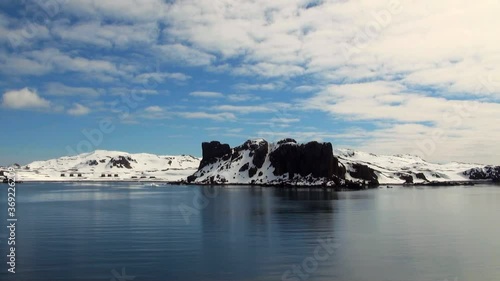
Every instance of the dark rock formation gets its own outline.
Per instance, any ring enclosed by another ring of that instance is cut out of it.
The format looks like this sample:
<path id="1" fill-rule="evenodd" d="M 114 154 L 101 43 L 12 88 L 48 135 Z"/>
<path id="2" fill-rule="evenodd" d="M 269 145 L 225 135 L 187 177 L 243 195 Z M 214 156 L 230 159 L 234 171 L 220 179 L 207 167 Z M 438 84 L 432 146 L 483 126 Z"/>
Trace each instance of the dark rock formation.
<path id="1" fill-rule="evenodd" d="M 202 143 L 202 157 L 203 157 L 200 163 L 199 169 L 200 169 L 210 164 L 216 163 L 218 159 L 231 154 L 231 149 L 229 145 L 227 144 L 221 144 L 220 142 L 216 141 L 209 142 L 211 143 L 206 142 Z"/>
<path id="2" fill-rule="evenodd" d="M 422 173 L 419 173 L 415 174 L 418 180 L 419 179 L 424 180 L 424 181 L 428 181 L 428 180 L 424 174 Z"/>
<path id="3" fill-rule="evenodd" d="M 247 163 L 243 165 L 239 170 L 239 172 L 243 172 L 249 169 L 249 163 Z"/>
<path id="4" fill-rule="evenodd" d="M 275 169 L 273 174 L 279 176 L 288 173 L 290 179 L 292 178 L 297 174 L 303 177 L 310 175 L 317 178 L 330 178 L 340 175 L 339 168 L 338 159 L 333 156 L 333 149 L 331 143 L 326 143 L 310 142 L 306 144 L 299 145 L 294 141 L 280 141 L 281 145 L 272 152 L 270 154 L 270 160 L 272 165 Z"/>
<path id="5" fill-rule="evenodd" d="M 256 174 L 258 170 L 257 167 L 253 167 L 249 169 L 248 173 L 250 178 L 252 178 Z"/>
<path id="6" fill-rule="evenodd" d="M 286 139 L 281 141 L 275 146 L 273 151 L 269 152 L 269 143 L 264 140 L 253 141 L 249 140 L 243 144 L 232 149 L 226 144 L 215 141 L 202 143 L 203 155 L 198 171 L 187 179 L 188 182 L 192 182 L 203 176 L 207 172 L 205 168 L 208 164 L 218 163 L 217 172 L 211 171 L 214 176 L 206 177 L 202 182 L 207 184 L 216 183 L 221 183 L 221 179 L 217 177 L 219 171 L 232 169 L 241 173 L 248 170 L 248 178 L 255 178 L 250 182 L 264 184 L 270 183 L 267 179 L 260 178 L 267 172 L 263 170 L 264 163 L 269 160 L 271 165 L 270 167 L 275 176 L 280 176 L 281 178 L 277 180 L 273 180 L 272 184 L 279 182 L 286 184 L 294 183 L 300 180 L 306 180 L 312 183 L 318 184 L 318 179 L 324 180 L 325 184 L 330 181 L 338 185 L 345 176 L 345 167 L 339 163 L 337 158 L 333 154 L 333 149 L 331 143 L 324 143 L 312 142 L 305 144 L 298 144 L 294 139 Z M 246 154 L 250 157 L 249 162 L 240 162 Z M 294 179 L 295 176 L 299 176 L 299 178 Z"/>
<path id="7" fill-rule="evenodd" d="M 129 156 L 117 156 L 119 157 L 112 158 L 109 163 L 110 167 L 124 168 L 131 169 L 132 169 L 130 162 L 138 162 Z"/>
<path id="8" fill-rule="evenodd" d="M 90 166 L 97 166 L 98 164 L 97 160 L 88 160 L 86 164 Z"/>
<path id="9" fill-rule="evenodd" d="M 409 174 L 404 174 L 398 173 L 395 175 L 399 176 L 400 179 L 405 181 L 405 184 L 413 184 L 414 182 L 413 176 Z"/>
<path id="10" fill-rule="evenodd" d="M 469 176 L 469 179 L 474 180 L 491 180 L 495 182 L 500 182 L 500 166 L 487 166 L 483 168 L 476 168 L 468 170 L 464 172 L 464 175 Z"/>
<path id="11" fill-rule="evenodd" d="M 281 140 L 276 143 L 279 145 L 287 143 L 295 143 L 296 145 L 297 141 L 291 138 L 287 138 L 282 140 Z"/>
<path id="12" fill-rule="evenodd" d="M 348 173 L 352 176 L 351 177 L 365 181 L 368 181 L 370 185 L 377 185 L 379 184 L 378 179 L 378 177 L 373 169 L 365 165 L 357 163 L 353 163 L 352 168 L 355 170 Z"/>

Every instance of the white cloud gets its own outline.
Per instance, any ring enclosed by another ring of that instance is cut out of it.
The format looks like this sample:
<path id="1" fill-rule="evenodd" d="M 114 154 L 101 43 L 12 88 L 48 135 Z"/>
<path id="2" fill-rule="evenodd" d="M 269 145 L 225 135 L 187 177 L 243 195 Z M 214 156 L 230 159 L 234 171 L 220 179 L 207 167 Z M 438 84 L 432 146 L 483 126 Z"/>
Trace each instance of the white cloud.
<path id="1" fill-rule="evenodd" d="M 121 24 L 104 24 L 99 21 L 91 21 L 89 22 L 84 22 L 71 25 L 63 24 L 55 25 L 52 29 L 53 34 L 65 42 L 72 41 L 76 43 L 90 44 L 100 47 L 110 48 L 114 47 L 119 48 L 128 48 L 135 45 L 140 46 L 150 45 L 155 43 L 159 35 L 159 31 L 158 27 L 155 23 Z"/>
<path id="2" fill-rule="evenodd" d="M 181 64 L 185 64 L 193 66 L 202 66 L 209 65 L 215 60 L 215 56 L 201 51 L 194 48 L 190 47 L 180 44 L 170 44 L 166 45 L 159 45 L 154 47 L 158 52 L 158 57 L 168 61 L 172 61 Z"/>
<path id="3" fill-rule="evenodd" d="M 281 88 L 284 86 L 280 84 L 282 83 L 273 83 L 255 84 L 239 83 L 234 86 L 235 89 L 243 91 L 251 91 L 255 90 L 266 91 L 276 90 Z"/>
<path id="4" fill-rule="evenodd" d="M 396 154 L 401 153 L 415 153 L 426 159 L 436 161 L 471 161 L 491 163 L 495 163 L 495 153 L 497 146 L 493 140 L 500 138 L 500 123 L 492 120 L 499 120 L 500 104 L 495 102 L 454 100 L 430 96 L 420 93 L 412 92 L 399 83 L 389 82 L 372 82 L 369 83 L 334 85 L 310 98 L 303 100 L 301 105 L 310 109 L 323 111 L 329 114 L 334 118 L 342 118 L 349 120 L 368 121 L 375 125 L 375 129 L 365 131 L 365 135 L 357 139 L 358 147 L 364 150 L 380 153 Z"/>
<path id="5" fill-rule="evenodd" d="M 66 1 L 58 6 L 62 13 L 71 13 L 82 16 L 95 17 L 103 17 L 117 20 L 145 22 L 158 19 L 164 16 L 164 11 L 168 8 L 165 2 L 158 0 L 111 0 L 107 1 L 91 0 L 73 0 L 71 1 Z"/>
<path id="6" fill-rule="evenodd" d="M 145 110 L 146 112 L 153 113 L 163 112 L 163 109 L 161 107 L 157 106 L 149 106 L 151 107 L 147 107 Z"/>
<path id="7" fill-rule="evenodd" d="M 313 92 L 318 90 L 318 87 L 316 86 L 304 85 L 293 88 L 293 91 L 299 93 L 306 93 Z"/>
<path id="8" fill-rule="evenodd" d="M 156 72 L 154 73 L 143 73 L 139 75 L 138 75 L 134 78 L 134 82 L 138 83 L 142 83 L 144 84 L 150 82 L 151 80 L 157 83 L 163 82 L 168 79 L 178 81 L 186 81 L 192 78 L 188 75 L 181 73 L 170 73 Z"/>
<path id="9" fill-rule="evenodd" d="M 188 95 L 195 97 L 210 98 L 221 98 L 225 96 L 221 93 L 217 92 L 199 91 L 194 91 L 196 92 L 192 92 Z"/>
<path id="10" fill-rule="evenodd" d="M 252 95 L 246 94 L 231 94 L 227 96 L 227 97 L 229 101 L 236 102 L 253 101 L 260 100 L 260 97 Z"/>
<path id="11" fill-rule="evenodd" d="M 13 109 L 48 109 L 50 106 L 50 102 L 47 100 L 39 96 L 35 91 L 28 88 L 24 88 L 19 90 L 13 90 L 5 92 L 2 98 L 2 106 Z"/>
<path id="12" fill-rule="evenodd" d="M 74 103 L 73 108 L 68 109 L 67 113 L 74 116 L 78 116 L 87 115 L 91 110 L 87 107 L 78 103 Z"/>
<path id="13" fill-rule="evenodd" d="M 100 95 L 100 92 L 95 89 L 87 87 L 73 87 L 65 85 L 61 83 L 55 82 L 51 82 L 53 83 L 47 83 L 45 87 L 46 87 L 46 90 L 47 94 L 51 95 L 64 96 L 79 95 L 85 97 L 96 97 Z"/>
<path id="14" fill-rule="evenodd" d="M 217 111 L 236 112 L 242 114 L 256 113 L 260 113 L 277 112 L 277 111 L 289 108 L 290 105 L 285 103 L 265 103 L 267 104 L 255 105 L 220 105 L 211 107 L 211 109 Z"/>
<path id="15" fill-rule="evenodd" d="M 177 72 L 156 72 L 145 68 L 145 54 L 174 67 L 200 67 L 192 72 L 209 71 L 208 75 L 229 74 L 237 76 L 234 88 L 237 92 L 256 91 L 275 91 L 285 103 L 291 103 L 290 92 L 304 93 L 297 109 L 321 111 L 335 120 L 365 122 L 373 127 L 357 139 L 364 147 L 390 151 L 409 149 L 416 138 L 429 136 L 436 128 L 445 132 L 444 146 L 431 157 L 446 159 L 452 153 L 474 157 L 471 151 L 478 150 L 477 158 L 488 159 L 500 152 L 492 143 L 497 139 L 500 92 L 500 63 L 498 34 L 500 1 L 486 0 L 482 3 L 459 1 L 354 0 L 346 1 L 321 1 L 315 6 L 304 0 L 207 1 L 115 0 L 108 1 L 76 0 L 57 6 L 58 10 L 76 21 L 56 20 L 46 27 L 36 26 L 34 36 L 22 37 L 15 52 L 0 51 L 1 74 L 12 80 L 25 78 L 30 75 L 75 75 L 81 79 L 106 83 L 120 83 L 110 93 L 130 93 L 125 81 L 143 83 L 152 80 L 159 82 L 170 80 L 185 82 L 191 77 Z M 210 108 L 210 112 L 175 113 L 182 117 L 228 120 L 241 114 L 275 112 L 277 104 L 220 105 Z M 0 14 L 0 40 L 8 43 L 10 35 L 22 35 L 24 29 L 18 20 Z M 247 102 L 255 100 L 248 95 L 225 95 L 228 102 Z M 108 48 L 120 48 L 128 51 L 123 55 L 99 51 Z M 90 95 L 92 89 L 75 87 L 71 91 L 80 95 Z M 157 94 L 159 89 L 142 89 L 143 94 Z M 39 104 L 49 103 L 34 92 Z M 68 92 L 61 85 L 53 93 Z M 219 92 L 208 97 L 223 97 Z M 275 97 L 270 95 L 266 100 L 272 101 Z M 322 132 L 321 137 L 331 136 Z M 238 83 L 244 78 L 246 83 Z"/>
<path id="16" fill-rule="evenodd" d="M 145 95 L 156 95 L 159 93 L 158 90 L 139 87 L 132 87 L 130 88 L 120 87 L 109 88 L 109 92 L 113 95 L 121 96 L 125 96 L 134 94 Z M 168 91 L 164 90 L 163 91 L 163 92 L 168 93 Z"/>
<path id="17" fill-rule="evenodd" d="M 219 113 L 196 112 L 195 112 L 182 112 L 178 113 L 178 115 L 184 118 L 189 119 L 207 119 L 217 121 L 228 121 L 235 120 L 236 116 L 232 113 L 225 112 Z"/>
<path id="18" fill-rule="evenodd" d="M 125 63 L 117 64 L 110 59 L 91 59 L 77 55 L 63 52 L 55 48 L 46 48 L 37 50 L 22 52 L 15 54 L 0 54 L 0 61 L 3 65 L 0 71 L 6 75 L 43 75 L 51 73 L 76 73 L 89 76 L 93 79 L 105 79 L 108 77 L 128 77 L 135 68 Z"/>

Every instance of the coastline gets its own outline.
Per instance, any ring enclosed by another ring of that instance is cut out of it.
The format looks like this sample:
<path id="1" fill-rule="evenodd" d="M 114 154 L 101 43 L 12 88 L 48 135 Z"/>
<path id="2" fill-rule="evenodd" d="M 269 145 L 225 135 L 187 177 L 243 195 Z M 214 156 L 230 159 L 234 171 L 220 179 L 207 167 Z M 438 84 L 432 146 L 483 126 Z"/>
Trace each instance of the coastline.
<path id="1" fill-rule="evenodd" d="M 334 185 L 330 186 L 319 184 L 301 184 L 279 183 L 275 184 L 252 183 L 190 183 L 186 181 L 173 181 L 157 179 L 150 179 L 138 181 L 139 180 L 90 180 L 85 180 L 26 180 L 18 182 L 19 184 L 25 183 L 102 183 L 138 183 L 151 184 L 158 183 L 164 185 L 174 185 L 197 186 L 216 186 L 220 187 L 229 186 L 270 187 L 295 188 L 312 188 L 331 189 L 340 191 L 349 190 L 361 190 L 385 188 L 400 187 L 434 187 L 457 186 L 473 186 L 477 184 L 497 185 L 500 183 L 490 180 L 451 181 L 434 182 L 410 183 L 381 183 L 377 185 L 366 185 L 355 183 L 336 186 Z"/>

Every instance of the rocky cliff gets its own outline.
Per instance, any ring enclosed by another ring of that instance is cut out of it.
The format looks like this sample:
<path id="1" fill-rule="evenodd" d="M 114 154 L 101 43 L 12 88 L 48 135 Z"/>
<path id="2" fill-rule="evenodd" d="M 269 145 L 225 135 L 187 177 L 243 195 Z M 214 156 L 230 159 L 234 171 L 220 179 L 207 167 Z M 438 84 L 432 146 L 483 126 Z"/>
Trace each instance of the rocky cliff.
<path id="1" fill-rule="evenodd" d="M 232 148 L 228 145 L 217 142 L 202 143 L 203 157 L 199 169 L 194 175 L 188 178 L 188 182 L 211 184 L 228 184 L 232 183 L 243 184 L 261 184 L 280 185 L 284 184 L 303 185 L 339 185 L 344 178 L 345 169 L 334 155 L 332 145 L 328 143 L 311 142 L 304 144 L 298 144 L 294 139 L 286 139 L 276 143 L 269 143 L 262 139 L 257 140 L 249 140 L 240 146 Z"/>

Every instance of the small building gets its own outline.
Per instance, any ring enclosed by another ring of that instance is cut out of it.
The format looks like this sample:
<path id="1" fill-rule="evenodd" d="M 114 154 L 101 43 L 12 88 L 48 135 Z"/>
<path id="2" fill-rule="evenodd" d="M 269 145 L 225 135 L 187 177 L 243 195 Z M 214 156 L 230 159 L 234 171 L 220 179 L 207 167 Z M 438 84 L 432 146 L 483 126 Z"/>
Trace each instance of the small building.
<path id="1" fill-rule="evenodd" d="M 135 176 L 130 177 L 133 179 L 137 179 L 139 177 Z"/>
<path id="2" fill-rule="evenodd" d="M 106 175 L 105 174 L 101 174 L 101 177 L 106 177 Z"/>
<path id="3" fill-rule="evenodd" d="M 156 179 L 156 177 L 154 176 L 150 176 L 150 179 Z"/>
<path id="4" fill-rule="evenodd" d="M 79 172 L 78 177 L 82 177 L 82 174 L 80 173 Z"/>
<path id="5" fill-rule="evenodd" d="M 112 177 L 112 174 L 108 174 L 108 177 Z"/>
<path id="6" fill-rule="evenodd" d="M 74 177 L 74 173 L 73 175 L 72 173 L 68 176 L 73 177 Z"/>
<path id="7" fill-rule="evenodd" d="M 59 176 L 64 177 L 66 176 L 65 173 L 60 173 L 62 174 Z"/>
<path id="8" fill-rule="evenodd" d="M 117 174 L 115 174 L 114 177 L 119 177 L 119 175 Z"/>

